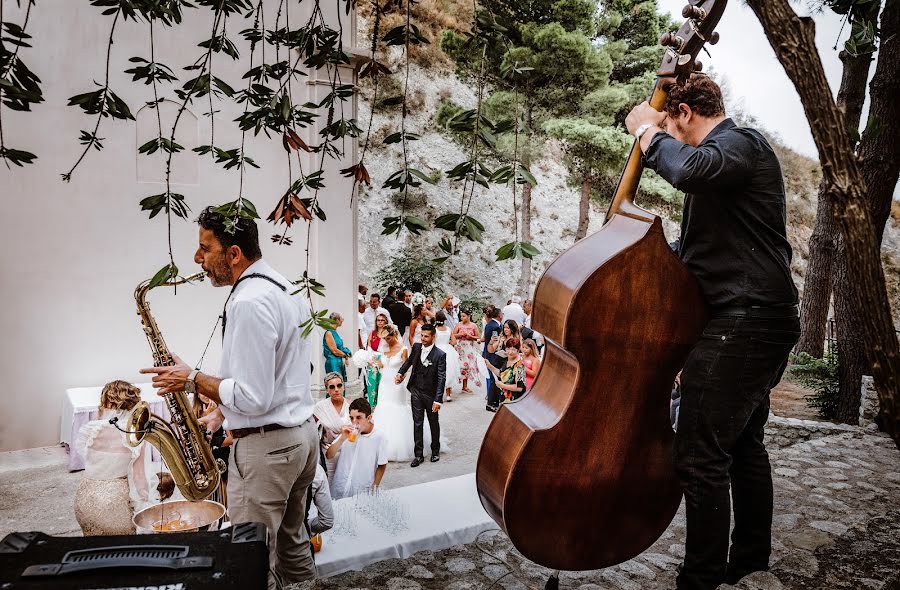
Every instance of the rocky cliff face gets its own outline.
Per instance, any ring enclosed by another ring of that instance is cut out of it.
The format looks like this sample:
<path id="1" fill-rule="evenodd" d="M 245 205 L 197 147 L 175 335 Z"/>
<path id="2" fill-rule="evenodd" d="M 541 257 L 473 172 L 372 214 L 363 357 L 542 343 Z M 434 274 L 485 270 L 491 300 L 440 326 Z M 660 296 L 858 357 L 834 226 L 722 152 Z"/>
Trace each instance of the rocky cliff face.
<path id="1" fill-rule="evenodd" d="M 412 190 L 406 205 L 408 212 L 430 223 L 440 215 L 459 211 L 462 186 L 447 180 L 445 172 L 467 158 L 462 146 L 434 123 L 435 116 L 442 101 L 451 101 L 469 109 L 476 106 L 475 90 L 458 79 L 447 64 L 438 63 L 426 68 L 412 63 L 409 78 L 409 106 L 406 130 L 421 135 L 421 140 L 409 142 L 409 164 L 440 179 L 437 183 Z M 392 190 L 381 188 L 381 183 L 394 171 L 402 167 L 402 151 L 399 144 L 383 145 L 382 140 L 400 128 L 400 109 L 378 107 L 373 121 L 371 147 L 365 163 L 373 179 L 372 187 L 362 187 L 359 194 L 360 280 L 373 285 L 376 272 L 387 264 L 392 256 L 405 251 L 434 258 L 442 255 L 437 244 L 448 233 L 437 229 L 416 237 L 405 231 L 399 236 L 381 236 L 383 216 L 399 214 L 401 203 Z M 461 254 L 444 263 L 444 282 L 448 290 L 461 295 L 484 297 L 503 304 L 515 291 L 520 272 L 520 260 L 496 262 L 494 253 L 501 245 L 514 240 L 513 197 L 509 186 L 492 185 L 489 190 L 477 186 L 470 213 L 485 225 L 484 243 L 461 242 Z M 573 244 L 578 218 L 579 187 L 569 186 L 561 148 L 549 142 L 545 154 L 530 167 L 539 184 L 533 189 L 532 216 L 533 243 L 542 253 L 534 259 L 534 282 L 557 255 Z M 819 172 L 815 161 L 776 145 L 783 166 L 788 197 L 788 236 L 794 249 L 793 274 L 801 293 L 807 264 L 809 239 L 813 228 Z M 894 303 L 895 319 L 900 315 L 900 226 L 897 216 L 890 218 L 882 247 L 889 292 Z M 360 126 L 367 125 L 371 110 L 371 88 L 363 87 L 359 110 Z M 589 234 L 600 228 L 606 210 L 595 202 L 592 206 Z M 668 239 L 678 237 L 678 223 L 656 210 L 663 218 Z M 403 71 L 399 53 L 393 53 L 390 60 L 393 72 Z M 398 91 L 397 81 L 387 81 Z M 385 96 L 384 84 L 378 94 Z"/>

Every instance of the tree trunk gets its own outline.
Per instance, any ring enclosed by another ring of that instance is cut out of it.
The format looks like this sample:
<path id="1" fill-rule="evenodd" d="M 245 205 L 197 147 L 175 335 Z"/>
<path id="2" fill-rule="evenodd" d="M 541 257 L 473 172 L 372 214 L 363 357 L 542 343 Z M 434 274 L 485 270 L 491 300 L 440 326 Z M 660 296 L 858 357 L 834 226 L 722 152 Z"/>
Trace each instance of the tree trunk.
<path id="1" fill-rule="evenodd" d="M 865 180 L 858 165 L 846 127 L 844 116 L 831 97 L 821 61 L 816 50 L 813 20 L 798 17 L 786 0 L 748 0 L 748 4 L 760 21 L 773 49 L 799 94 L 818 152 L 823 171 L 823 197 L 831 201 L 834 217 L 843 237 L 847 255 L 851 305 L 857 310 L 866 337 L 864 341 L 867 359 L 872 365 L 886 430 L 900 449 L 900 345 L 894 331 L 874 225 L 867 203 Z"/>
<path id="2" fill-rule="evenodd" d="M 869 203 L 878 243 L 882 240 L 886 222 L 890 214 L 893 192 L 900 174 L 900 142 L 896 136 L 900 126 L 900 55 L 900 0 L 887 0 L 881 16 L 881 41 L 875 73 L 870 84 L 870 107 L 867 124 L 860 145 L 861 171 L 868 190 Z"/>
<path id="3" fill-rule="evenodd" d="M 531 206 L 532 186 L 527 182 L 522 185 L 521 242 L 530 243 L 532 238 L 531 233 Z M 523 299 L 531 299 L 532 261 L 530 258 L 523 257 L 521 261 L 521 271 L 519 285 L 519 290 L 520 294 Z M 529 103 L 525 109 L 525 128 L 529 141 L 533 134 L 533 108 Z M 526 158 L 523 163 L 527 166 L 530 166 L 530 158 Z"/>
<path id="4" fill-rule="evenodd" d="M 835 248 L 835 239 L 836 229 L 829 201 L 822 196 L 824 183 L 820 183 L 817 209 L 814 230 L 810 240 L 810 255 L 801 303 L 801 336 L 796 348 L 797 353 L 804 352 L 816 358 L 823 358 L 825 334 L 832 288 L 832 265 Z"/>
<path id="5" fill-rule="evenodd" d="M 834 297 L 835 327 L 837 344 L 838 362 L 839 388 L 836 420 L 848 424 L 857 424 L 861 399 L 861 382 L 867 366 L 862 332 L 858 324 L 858 315 L 853 307 L 850 290 L 847 284 L 851 279 L 848 267 L 848 254 L 845 241 L 841 235 L 837 239 L 836 261 L 834 267 Z"/>
<path id="6" fill-rule="evenodd" d="M 835 250 L 835 238 L 837 231 L 828 199 L 821 197 L 825 186 L 823 181 L 819 186 L 817 211 L 814 230 L 810 240 L 810 258 L 804 286 L 801 317 L 802 325 L 801 336 L 796 349 L 817 358 L 823 358 L 825 334 L 832 288 L 833 257 Z M 840 51 L 840 58 L 843 64 L 842 80 L 837 97 L 837 106 L 844 111 L 848 130 L 852 136 L 858 136 L 861 114 L 865 98 L 865 89 L 872 58 L 870 53 L 854 56 L 845 51 Z M 874 3 L 863 17 L 874 22 L 878 15 L 879 4 Z"/>
<path id="7" fill-rule="evenodd" d="M 531 235 L 531 200 L 532 188 L 530 184 L 524 183 L 522 187 L 521 241 L 530 243 L 532 238 Z M 519 286 L 519 291 L 523 299 L 531 299 L 531 284 L 532 276 L 531 259 L 523 257 L 521 263 L 521 272 Z"/>
<path id="8" fill-rule="evenodd" d="M 586 236 L 589 224 L 590 211 L 591 181 L 586 172 L 583 176 L 581 188 L 581 195 L 579 205 L 579 218 L 575 236 L 576 242 L 582 239 Z"/>
<path id="9" fill-rule="evenodd" d="M 894 133 L 900 128 L 900 105 L 895 98 L 900 90 L 900 77 L 897 72 L 900 55 L 900 0 L 888 0 L 881 18 L 881 43 L 874 77 L 870 86 L 871 103 L 868 122 L 860 144 L 860 168 L 867 190 L 867 206 L 871 215 L 876 244 L 879 251 L 886 221 L 889 214 L 893 191 L 900 172 L 900 149 Z M 850 289 L 846 282 L 849 278 L 848 266 L 855 263 L 845 255 L 843 245 L 839 244 L 838 257 L 835 266 L 835 311 L 840 382 L 837 420 L 847 423 L 857 423 L 861 398 L 862 376 L 870 372 L 864 349 L 866 336 L 861 324 L 858 311 L 852 304 Z"/>

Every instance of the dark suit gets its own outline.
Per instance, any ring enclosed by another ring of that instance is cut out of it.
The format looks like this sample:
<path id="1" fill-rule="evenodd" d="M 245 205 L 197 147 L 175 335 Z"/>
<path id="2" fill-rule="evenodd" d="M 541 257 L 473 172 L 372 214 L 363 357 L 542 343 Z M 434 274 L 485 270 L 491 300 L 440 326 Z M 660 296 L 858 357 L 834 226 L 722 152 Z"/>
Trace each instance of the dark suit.
<path id="1" fill-rule="evenodd" d="M 411 402 L 415 442 L 414 451 L 417 458 L 423 458 L 423 429 L 425 415 L 428 419 L 431 435 L 431 449 L 433 456 L 440 453 L 440 430 L 438 413 L 431 411 L 434 402 L 443 403 L 443 394 L 446 382 L 446 354 L 435 345 L 426 358 L 428 366 L 423 365 L 421 358 L 422 344 L 417 342 L 406 360 L 397 373 L 404 376 L 411 367 L 412 369 L 406 388 L 411 392 Z"/>
<path id="2" fill-rule="evenodd" d="M 412 320 L 412 311 L 407 307 L 403 301 L 395 301 L 390 306 L 386 306 L 386 308 L 389 312 L 394 323 L 397 326 L 401 336 L 404 336 Z"/>

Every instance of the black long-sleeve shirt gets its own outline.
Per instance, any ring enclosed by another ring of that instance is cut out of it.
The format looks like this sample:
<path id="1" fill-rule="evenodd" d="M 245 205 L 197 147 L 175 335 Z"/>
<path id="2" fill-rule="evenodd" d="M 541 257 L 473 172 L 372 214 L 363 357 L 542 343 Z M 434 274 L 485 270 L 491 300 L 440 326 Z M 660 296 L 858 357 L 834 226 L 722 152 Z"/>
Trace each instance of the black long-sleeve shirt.
<path id="1" fill-rule="evenodd" d="M 706 301 L 712 307 L 792 304 L 797 302 L 797 291 L 791 276 L 790 266 L 792 251 L 786 236 L 786 202 L 781 167 L 773 150 L 764 137 L 755 130 L 737 127 L 731 119 L 726 119 L 715 127 L 697 148 L 681 142 L 664 132 L 655 134 L 645 155 L 645 165 L 654 170 L 676 188 L 686 193 L 678 252 L 682 260 L 697 278 Z"/>

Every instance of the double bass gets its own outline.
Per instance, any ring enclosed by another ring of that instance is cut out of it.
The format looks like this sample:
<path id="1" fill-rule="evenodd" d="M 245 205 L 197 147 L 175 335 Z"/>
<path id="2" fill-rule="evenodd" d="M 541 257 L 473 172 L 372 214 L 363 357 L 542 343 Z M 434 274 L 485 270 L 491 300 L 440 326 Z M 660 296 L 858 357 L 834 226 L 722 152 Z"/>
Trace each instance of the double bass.
<path id="1" fill-rule="evenodd" d="M 535 287 L 532 327 L 544 336 L 546 345 L 541 370 L 527 395 L 501 406 L 488 427 L 477 459 L 476 484 L 482 504 L 526 559 L 556 570 L 594 570 L 624 562 L 647 549 L 662 535 L 676 513 L 682 494 L 671 458 L 674 436 L 669 411 L 671 387 L 691 348 L 699 340 L 708 315 L 697 281 L 666 242 L 660 218 L 634 204 L 642 169 L 641 145 L 635 141 L 613 198 L 603 228 L 575 244 L 550 264 Z M 695 57 L 706 42 L 716 43 L 715 28 L 725 8 L 726 0 L 693 0 L 682 12 L 687 20 L 676 33 L 665 33 L 659 41 L 666 47 L 649 104 L 662 111 L 671 85 L 701 68 Z"/>

